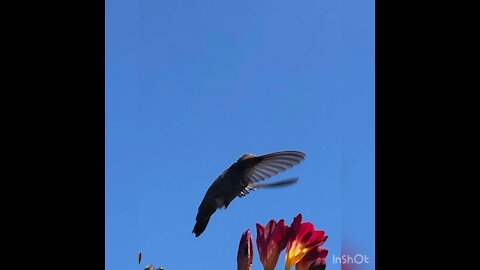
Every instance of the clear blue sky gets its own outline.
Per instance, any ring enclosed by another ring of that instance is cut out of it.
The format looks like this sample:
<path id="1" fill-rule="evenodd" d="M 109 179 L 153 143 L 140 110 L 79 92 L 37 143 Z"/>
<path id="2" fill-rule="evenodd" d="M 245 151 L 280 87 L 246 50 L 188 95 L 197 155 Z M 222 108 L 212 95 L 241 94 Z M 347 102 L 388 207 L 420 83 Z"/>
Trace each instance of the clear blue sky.
<path id="1" fill-rule="evenodd" d="M 374 263 L 374 91 L 374 0 L 356 1 L 352 0 L 260 1 L 106 0 L 106 181 L 105 208 L 106 270 L 142 269 L 149 263 L 171 270 L 201 269 L 214 270 L 236 269 L 236 256 L 241 233 L 249 227 L 256 237 L 255 223 L 284 218 L 288 224 L 299 213 L 318 228 L 324 229 L 329 237 L 324 246 L 330 250 L 327 269 L 340 269 L 340 264 L 332 264 L 332 255 L 339 256 L 344 249 L 370 256 L 370 264 L 358 269 L 373 269 Z M 300 150 L 306 153 L 306 160 L 295 167 L 270 179 L 277 180 L 297 176 L 301 178 L 296 185 L 282 189 L 256 191 L 246 197 L 234 199 L 227 210 L 217 210 L 205 231 L 198 239 L 191 233 L 199 204 L 212 181 L 245 152 L 263 154 L 281 150 Z M 253 269 L 263 269 L 255 246 Z M 137 253 L 140 249 L 144 253 L 141 265 L 137 264 Z M 282 254 L 277 269 L 283 269 L 284 262 Z"/>

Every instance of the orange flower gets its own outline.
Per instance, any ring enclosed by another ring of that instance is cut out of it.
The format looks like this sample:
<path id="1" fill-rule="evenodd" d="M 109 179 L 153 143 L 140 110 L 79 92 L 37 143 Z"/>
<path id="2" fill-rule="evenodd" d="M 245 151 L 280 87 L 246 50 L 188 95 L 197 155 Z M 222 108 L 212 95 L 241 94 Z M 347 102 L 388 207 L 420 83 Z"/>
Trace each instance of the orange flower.
<path id="1" fill-rule="evenodd" d="M 277 263 L 280 252 L 286 247 L 287 242 L 288 238 L 286 234 L 288 227 L 284 223 L 283 219 L 278 222 L 278 223 L 273 219 L 268 222 L 269 223 L 265 226 L 257 223 L 257 236 L 256 241 L 258 250 L 260 255 L 260 259 L 264 267 L 264 270 L 273 270 Z"/>
<path id="2" fill-rule="evenodd" d="M 289 237 L 286 254 L 285 270 L 289 270 L 292 266 L 299 262 L 310 250 L 317 247 L 321 245 L 326 241 L 328 237 L 323 230 L 314 230 L 314 226 L 312 223 L 308 222 L 301 223 L 302 215 L 298 214 L 294 219 L 288 233 Z"/>
<path id="3" fill-rule="evenodd" d="M 322 270 L 326 268 L 326 257 L 328 253 L 328 250 L 319 246 L 318 247 L 311 249 L 296 265 L 296 270 Z"/>
<path id="4" fill-rule="evenodd" d="M 247 229 L 242 235 L 241 240 L 239 246 L 237 257 L 237 269 L 240 270 L 250 270 L 253 260 L 253 242 L 249 229 Z"/>

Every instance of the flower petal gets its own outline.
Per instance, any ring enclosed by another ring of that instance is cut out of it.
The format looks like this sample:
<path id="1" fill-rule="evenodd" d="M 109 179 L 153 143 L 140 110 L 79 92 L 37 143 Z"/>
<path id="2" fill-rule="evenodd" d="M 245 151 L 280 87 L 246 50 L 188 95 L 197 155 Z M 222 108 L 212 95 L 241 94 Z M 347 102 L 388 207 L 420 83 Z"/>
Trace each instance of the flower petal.
<path id="1" fill-rule="evenodd" d="M 239 247 L 237 257 L 237 269 L 240 270 L 250 270 L 253 260 L 253 243 L 251 235 L 249 229 L 247 229 L 242 235 L 239 245 Z"/>
<path id="2" fill-rule="evenodd" d="M 291 267 L 297 263 L 312 249 L 323 244 L 326 240 L 328 238 L 323 230 L 315 230 L 313 224 L 309 222 L 305 222 L 301 223 L 301 213 L 295 217 L 289 230 L 289 237 L 286 254 L 285 261 L 285 270 L 289 270 Z"/>
<path id="3" fill-rule="evenodd" d="M 318 247 L 311 249 L 296 265 L 296 270 L 305 270 L 318 269 L 314 267 L 326 267 L 326 261 L 325 259 L 328 253 L 328 250 L 319 246 Z"/>
<path id="4" fill-rule="evenodd" d="M 257 223 L 257 247 L 259 252 L 260 258 L 265 270 L 273 270 L 278 262 L 278 258 L 280 253 L 286 246 L 288 238 L 286 237 L 287 227 L 284 223 L 283 219 L 278 222 L 273 219 L 268 222 L 266 226 Z"/>

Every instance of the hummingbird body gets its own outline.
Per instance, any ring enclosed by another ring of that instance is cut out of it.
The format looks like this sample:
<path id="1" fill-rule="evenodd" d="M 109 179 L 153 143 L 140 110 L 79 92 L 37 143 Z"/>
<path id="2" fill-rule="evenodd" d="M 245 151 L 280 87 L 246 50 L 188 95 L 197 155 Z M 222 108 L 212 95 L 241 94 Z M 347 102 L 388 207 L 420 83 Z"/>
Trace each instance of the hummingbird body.
<path id="1" fill-rule="evenodd" d="M 296 182 L 298 178 L 289 179 L 269 184 L 260 184 L 259 182 L 271 177 L 299 163 L 304 160 L 305 154 L 298 151 L 282 151 L 260 156 L 256 156 L 248 153 L 243 155 L 232 165 L 218 176 L 208 189 L 198 209 L 195 226 L 193 232 L 198 237 L 205 229 L 212 214 L 219 208 L 223 207 L 226 209 L 233 199 L 247 195 L 251 191 L 261 188 L 270 187 L 277 187 L 290 185 Z"/>

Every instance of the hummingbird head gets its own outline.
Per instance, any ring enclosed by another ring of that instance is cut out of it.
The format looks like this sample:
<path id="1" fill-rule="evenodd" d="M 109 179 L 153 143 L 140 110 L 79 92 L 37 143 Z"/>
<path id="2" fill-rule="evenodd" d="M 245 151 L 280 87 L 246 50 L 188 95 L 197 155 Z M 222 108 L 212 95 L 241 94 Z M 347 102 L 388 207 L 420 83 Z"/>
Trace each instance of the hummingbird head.
<path id="1" fill-rule="evenodd" d="M 237 162 L 240 161 L 244 160 L 248 158 L 255 157 L 255 155 L 250 153 L 246 153 L 242 155 L 237 161 Z"/>

